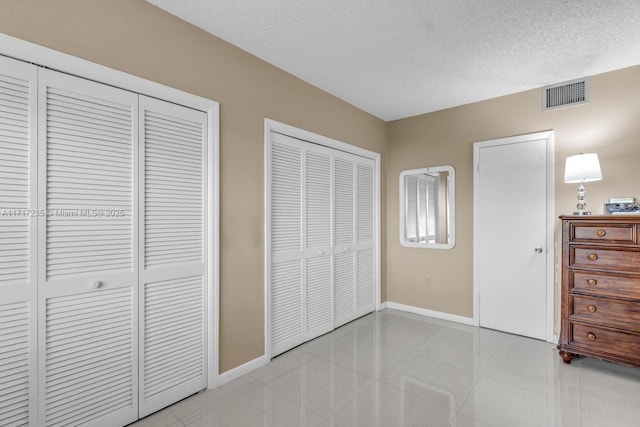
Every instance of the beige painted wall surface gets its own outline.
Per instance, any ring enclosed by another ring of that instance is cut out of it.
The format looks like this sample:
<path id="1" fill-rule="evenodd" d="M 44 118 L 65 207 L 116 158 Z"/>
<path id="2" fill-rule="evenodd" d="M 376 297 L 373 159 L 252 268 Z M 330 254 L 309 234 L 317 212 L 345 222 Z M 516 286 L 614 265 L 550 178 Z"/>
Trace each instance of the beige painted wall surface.
<path id="1" fill-rule="evenodd" d="M 60 0 L 56 1 L 13 0 L 3 1 L 0 11 L 0 32 L 220 102 L 221 234 L 220 292 L 221 298 L 220 368 L 223 372 L 262 355 L 264 351 L 264 148 L 264 118 L 269 118 L 371 150 L 382 154 L 382 177 L 386 173 L 384 169 L 387 132 L 384 122 L 356 108 L 141 0 L 94 1 Z M 385 222 L 385 189 L 382 185 L 382 275 L 384 299 Z"/>
<path id="2" fill-rule="evenodd" d="M 595 213 L 603 213 L 602 205 L 610 197 L 631 196 L 640 197 L 640 104 L 637 99 L 640 88 L 640 66 L 591 77 L 591 103 L 545 112 L 541 112 L 541 93 L 539 89 L 396 121 L 389 123 L 389 137 L 387 171 L 387 300 L 466 317 L 473 317 L 473 242 L 472 238 L 473 192 L 473 142 L 547 130 L 555 130 L 555 198 L 556 216 L 570 213 L 575 209 L 577 185 L 563 183 L 565 157 L 582 152 L 595 152 L 599 154 L 604 180 L 586 184 L 588 207 Z M 401 170 L 448 164 L 454 166 L 456 173 L 456 247 L 449 251 L 401 247 L 399 242 L 398 217 L 398 181 Z M 514 207 L 513 211 L 505 214 L 505 220 L 517 220 L 517 211 L 527 207 Z M 555 226 L 558 237 L 560 223 L 556 218 Z M 430 277 L 430 286 L 425 285 L 425 277 Z"/>

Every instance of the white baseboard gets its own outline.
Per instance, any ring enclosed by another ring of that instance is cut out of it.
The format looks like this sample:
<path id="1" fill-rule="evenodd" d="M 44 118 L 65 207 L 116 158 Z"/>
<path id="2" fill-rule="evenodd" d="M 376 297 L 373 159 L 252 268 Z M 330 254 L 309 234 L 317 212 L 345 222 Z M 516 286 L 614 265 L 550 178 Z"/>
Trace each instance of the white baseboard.
<path id="1" fill-rule="evenodd" d="M 473 319 L 468 317 L 460 316 L 442 312 L 435 311 L 418 307 L 417 307 L 388 301 L 382 304 L 383 308 L 393 309 L 403 311 L 434 318 L 450 321 L 467 325 L 473 326 Z"/>
<path id="2" fill-rule="evenodd" d="M 243 364 L 237 367 L 231 369 L 219 375 L 218 380 L 218 385 L 220 386 L 251 372 L 267 364 L 270 360 L 264 355 Z"/>

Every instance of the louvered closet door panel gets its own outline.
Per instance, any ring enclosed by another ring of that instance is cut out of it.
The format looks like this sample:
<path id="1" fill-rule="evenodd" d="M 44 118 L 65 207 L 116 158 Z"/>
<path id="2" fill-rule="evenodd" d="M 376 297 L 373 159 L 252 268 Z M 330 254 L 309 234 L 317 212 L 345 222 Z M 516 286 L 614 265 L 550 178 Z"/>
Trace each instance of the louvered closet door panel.
<path id="1" fill-rule="evenodd" d="M 35 395 L 37 386 L 36 335 L 37 289 L 36 252 L 37 200 L 36 195 L 37 185 L 36 126 L 37 72 L 34 66 L 0 57 L 0 426 L 35 425 L 37 411 Z"/>
<path id="2" fill-rule="evenodd" d="M 373 248 L 368 248 L 366 249 L 359 249 L 357 253 L 357 314 L 360 315 L 375 310 L 375 253 Z"/>
<path id="3" fill-rule="evenodd" d="M 136 371 L 133 361 L 136 357 L 134 340 L 133 295 L 131 286 L 97 292 L 47 298 L 45 312 L 47 340 L 43 349 L 46 355 L 45 366 L 45 396 L 46 401 L 44 425 L 55 426 L 98 424 L 110 425 L 136 419 L 135 415 L 122 416 L 123 411 L 129 413 L 136 399 L 135 393 Z"/>
<path id="4" fill-rule="evenodd" d="M 305 340 L 310 340 L 333 329 L 333 313 L 332 238 L 332 150 L 310 144 L 304 144 L 305 165 L 304 184 L 304 230 L 303 237 L 306 249 L 305 254 L 305 312 L 306 316 L 305 329 Z"/>
<path id="5" fill-rule="evenodd" d="M 302 293 L 302 262 L 299 258 L 294 260 L 275 262 L 271 268 L 271 290 L 270 294 L 271 314 L 271 357 L 275 356 L 296 346 L 304 341 Z"/>
<path id="6" fill-rule="evenodd" d="M 271 249 L 275 255 L 294 252 L 299 255 L 302 248 L 302 235 L 301 231 L 302 223 L 302 150 L 294 139 L 272 132 L 271 165 L 271 181 L 270 185 L 271 199 Z"/>
<path id="7" fill-rule="evenodd" d="M 335 300 L 334 304 L 335 308 L 335 318 L 334 327 L 337 327 L 352 320 L 356 317 L 356 309 L 355 299 L 356 295 L 355 286 L 355 260 L 353 251 L 345 253 L 336 253 L 334 260 Z"/>
<path id="8" fill-rule="evenodd" d="M 135 167 L 137 159 L 137 95 L 107 86 L 47 70 L 39 70 L 39 150 L 39 206 L 48 213 L 39 219 L 39 321 L 39 424 L 49 426 L 125 424 L 137 419 L 137 246 L 137 181 Z"/>
<path id="9" fill-rule="evenodd" d="M 339 326 L 352 320 L 356 317 L 355 290 L 355 224 L 355 182 L 356 164 L 354 156 L 340 152 L 334 152 L 334 238 L 335 244 L 334 267 L 334 327 Z"/>
<path id="10" fill-rule="evenodd" d="M 375 180 L 374 161 L 361 158 L 356 162 L 356 227 L 357 241 L 356 272 L 357 276 L 356 297 L 357 305 L 356 309 L 358 316 L 375 310 L 376 269 L 375 238 Z"/>
<path id="11" fill-rule="evenodd" d="M 270 324 L 271 358 L 304 342 L 303 293 L 303 236 L 302 232 L 303 216 L 303 187 L 303 152 L 299 141 L 272 131 L 271 135 L 269 195 L 270 207 L 270 239 L 271 243 L 270 256 L 269 292 L 267 296 L 270 309 Z"/>
<path id="12" fill-rule="evenodd" d="M 140 96 L 140 213 L 141 270 L 140 317 L 140 418 L 205 388 L 207 379 L 207 322 L 206 318 L 207 282 L 206 258 L 207 178 L 206 113 Z"/>
<path id="13" fill-rule="evenodd" d="M 358 160 L 356 167 L 356 192 L 357 216 L 356 220 L 357 226 L 357 244 L 373 243 L 375 234 L 375 225 L 374 221 L 375 215 L 375 190 L 374 167 L 373 161 L 367 161 L 364 159 Z"/>
<path id="14" fill-rule="evenodd" d="M 306 260 L 306 281 L 305 295 L 306 323 L 305 340 L 309 340 L 332 330 L 333 326 L 332 260 L 330 255 L 323 256 L 313 257 Z"/>

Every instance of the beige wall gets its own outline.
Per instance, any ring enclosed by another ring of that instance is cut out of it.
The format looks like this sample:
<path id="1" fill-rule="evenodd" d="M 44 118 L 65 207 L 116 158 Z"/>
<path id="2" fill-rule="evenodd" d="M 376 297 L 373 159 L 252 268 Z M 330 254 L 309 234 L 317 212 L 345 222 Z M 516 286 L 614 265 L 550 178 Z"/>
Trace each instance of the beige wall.
<path id="1" fill-rule="evenodd" d="M 586 184 L 588 207 L 595 213 L 602 213 L 602 204 L 612 196 L 640 196 L 640 103 L 637 98 L 640 88 L 640 66 L 591 77 L 591 103 L 545 112 L 541 112 L 541 93 L 539 89 L 396 121 L 389 123 L 387 174 L 387 298 L 391 301 L 467 317 L 473 317 L 472 276 L 473 142 L 547 130 L 555 130 L 555 196 L 556 216 L 570 213 L 575 209 L 577 185 L 563 183 L 564 161 L 567 156 L 584 152 L 595 152 L 599 154 L 604 180 Z M 456 247 L 451 251 L 405 248 L 399 244 L 398 219 L 398 181 L 401 170 L 448 164 L 454 166 L 456 173 Z M 425 277 L 430 277 L 430 286 L 425 285 Z M 556 220 L 556 232 L 560 223 Z"/>
<path id="2" fill-rule="evenodd" d="M 263 224 L 264 186 L 264 118 L 269 118 L 371 150 L 382 154 L 382 175 L 384 171 L 387 130 L 384 122 L 262 61 L 235 47 L 188 24 L 141 0 L 57 1 L 12 0 L 3 2 L 0 11 L 0 32 L 220 102 L 221 234 L 220 284 L 221 304 L 220 371 L 225 371 L 262 355 L 264 351 L 264 228 Z M 386 246 L 384 185 L 382 191 L 382 248 Z M 385 253 L 382 249 L 383 279 Z"/>

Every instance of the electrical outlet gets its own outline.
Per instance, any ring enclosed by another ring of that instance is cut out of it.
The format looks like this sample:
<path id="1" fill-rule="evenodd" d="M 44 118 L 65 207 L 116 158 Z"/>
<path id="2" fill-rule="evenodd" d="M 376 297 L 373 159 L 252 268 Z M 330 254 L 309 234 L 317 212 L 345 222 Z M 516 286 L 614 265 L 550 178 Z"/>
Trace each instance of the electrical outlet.
<path id="1" fill-rule="evenodd" d="M 425 278 L 425 284 L 427 287 L 430 286 L 431 282 L 430 283 L 430 278 L 426 277 L 428 278 Z"/>

